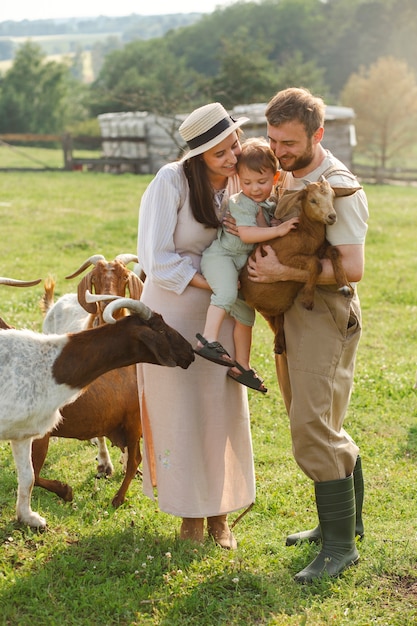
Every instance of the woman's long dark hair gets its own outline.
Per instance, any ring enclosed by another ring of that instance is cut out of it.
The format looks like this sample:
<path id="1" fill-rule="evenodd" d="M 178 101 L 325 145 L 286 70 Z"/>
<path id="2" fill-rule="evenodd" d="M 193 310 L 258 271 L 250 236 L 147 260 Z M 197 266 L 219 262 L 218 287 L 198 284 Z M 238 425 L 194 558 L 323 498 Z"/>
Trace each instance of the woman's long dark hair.
<path id="1" fill-rule="evenodd" d="M 183 164 L 185 174 L 188 181 L 190 192 L 190 203 L 193 216 L 198 222 L 212 228 L 217 228 L 220 224 L 216 214 L 213 196 L 213 191 L 207 176 L 206 166 L 200 155 L 186 159 Z"/>

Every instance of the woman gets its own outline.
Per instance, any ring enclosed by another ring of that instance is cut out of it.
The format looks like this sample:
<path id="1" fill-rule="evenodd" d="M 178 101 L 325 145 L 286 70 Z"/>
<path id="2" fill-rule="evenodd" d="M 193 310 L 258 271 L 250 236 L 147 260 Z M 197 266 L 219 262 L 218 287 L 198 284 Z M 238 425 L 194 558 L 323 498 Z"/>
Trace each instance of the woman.
<path id="1" fill-rule="evenodd" d="M 157 499 L 161 510 L 182 518 L 180 538 L 204 542 L 204 519 L 207 518 L 208 532 L 221 547 L 234 549 L 238 545 L 227 524 L 227 514 L 250 505 L 255 499 L 255 485 L 248 405 L 246 389 L 231 380 L 225 368 L 205 359 L 198 358 L 187 370 L 143 364 L 138 365 L 138 387 L 144 435 L 143 481 L 145 495 Z M 220 103 L 212 103 L 196 109 L 183 122 L 178 130 L 190 149 L 181 160 L 162 167 L 143 195 L 140 208 L 138 243 L 138 258 L 146 276 L 142 299 L 194 345 L 196 333 L 203 327 L 212 292 L 200 271 L 201 254 L 215 238 L 228 204 L 228 197 L 239 189 L 236 165 L 241 149 L 237 130 L 248 118 L 232 119 Z M 223 325 L 219 339 L 233 359 L 233 319 L 229 316 Z"/>

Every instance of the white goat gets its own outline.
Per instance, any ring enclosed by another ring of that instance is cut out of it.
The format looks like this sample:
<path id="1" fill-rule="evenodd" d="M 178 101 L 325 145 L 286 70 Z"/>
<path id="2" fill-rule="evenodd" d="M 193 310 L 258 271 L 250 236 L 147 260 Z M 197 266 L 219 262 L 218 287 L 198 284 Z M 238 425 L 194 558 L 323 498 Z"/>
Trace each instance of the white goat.
<path id="1" fill-rule="evenodd" d="M 80 333 L 59 335 L 46 335 L 27 330 L 5 330 L 0 332 L 0 439 L 10 440 L 18 475 L 18 490 L 16 508 L 18 520 L 34 527 L 45 527 L 46 520 L 31 509 L 30 502 L 34 479 L 31 457 L 32 440 L 52 430 L 61 418 L 58 408 L 76 399 L 87 385 L 107 371 L 139 362 L 146 362 L 173 367 L 178 365 L 185 369 L 194 361 L 193 347 L 180 334 L 165 323 L 160 315 L 154 313 L 142 303 L 131 299 L 122 298 L 109 304 L 105 312 L 105 321 L 110 323 Z M 122 307 L 128 307 L 137 313 L 116 321 L 112 313 Z"/>

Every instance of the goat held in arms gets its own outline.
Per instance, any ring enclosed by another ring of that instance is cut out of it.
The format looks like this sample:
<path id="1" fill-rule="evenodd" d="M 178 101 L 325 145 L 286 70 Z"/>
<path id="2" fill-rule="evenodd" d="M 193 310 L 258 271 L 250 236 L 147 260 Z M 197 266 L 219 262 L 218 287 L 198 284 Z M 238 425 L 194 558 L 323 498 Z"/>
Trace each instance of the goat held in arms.
<path id="1" fill-rule="evenodd" d="M 107 324 L 74 334 L 47 335 L 26 330 L 1 330 L 0 335 L 0 439 L 10 440 L 18 476 L 18 491 L 16 509 L 18 520 L 31 526 L 44 528 L 46 520 L 31 509 L 30 502 L 34 479 L 31 457 L 32 439 L 41 437 L 54 428 L 62 418 L 59 408 L 76 399 L 87 385 L 106 372 L 140 362 L 145 362 L 171 367 L 179 366 L 185 369 L 195 360 L 192 345 L 180 334 L 164 322 L 162 318 L 140 302 L 126 298 L 121 298 L 107 305 L 105 313 Z M 128 307 L 136 313 L 116 322 L 112 313 L 121 307 Z"/>
<path id="2" fill-rule="evenodd" d="M 332 188 L 329 182 L 323 178 L 317 182 L 307 183 L 304 189 L 294 192 L 288 192 L 279 200 L 275 214 L 276 218 L 283 220 L 299 215 L 299 223 L 296 229 L 292 230 L 283 237 L 273 239 L 260 245 L 271 245 L 281 264 L 308 271 L 308 279 L 305 284 L 294 281 L 281 281 L 277 283 L 258 283 L 250 280 L 246 265 L 242 270 L 240 276 L 241 291 L 246 302 L 260 312 L 267 321 L 275 335 L 275 352 L 279 354 L 285 352 L 284 313 L 290 308 L 299 292 L 304 308 L 312 310 L 314 301 L 314 292 L 322 267 L 320 259 L 327 258 L 331 260 L 338 289 L 345 296 L 351 295 L 353 291 L 347 280 L 337 247 L 330 245 L 326 239 L 326 226 L 335 224 L 337 217 L 333 204 L 334 198 L 351 195 L 361 188 Z M 254 251 L 251 258 L 255 257 Z"/>

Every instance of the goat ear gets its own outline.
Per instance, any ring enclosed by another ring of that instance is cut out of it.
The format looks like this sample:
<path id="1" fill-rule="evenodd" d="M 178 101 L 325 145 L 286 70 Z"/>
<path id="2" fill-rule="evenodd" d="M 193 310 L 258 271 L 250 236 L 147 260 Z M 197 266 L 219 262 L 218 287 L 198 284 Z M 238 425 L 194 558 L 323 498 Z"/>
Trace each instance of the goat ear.
<path id="1" fill-rule="evenodd" d="M 129 275 L 127 286 L 130 296 L 133 299 L 139 300 L 141 296 L 143 288 L 143 282 L 134 272 L 130 272 Z"/>
<path id="2" fill-rule="evenodd" d="M 91 292 L 92 283 L 91 278 L 91 273 L 88 273 L 80 282 L 78 286 L 78 300 L 80 305 L 82 306 L 84 310 L 93 315 L 97 313 L 97 303 L 87 303 L 85 298 L 85 294 L 87 290 Z"/>
<path id="3" fill-rule="evenodd" d="M 172 367 L 176 366 L 177 364 L 173 358 L 171 353 L 171 349 L 168 342 L 163 333 L 157 333 L 153 330 L 145 326 L 141 328 L 140 340 L 155 357 L 155 363 L 163 366 Z"/>
<path id="4" fill-rule="evenodd" d="M 336 197 L 346 197 L 352 195 L 361 189 L 362 189 L 362 185 L 357 187 L 351 188 L 345 188 L 341 187 L 341 188 L 336 187 L 332 187 Z"/>
<path id="5" fill-rule="evenodd" d="M 275 218 L 280 219 L 292 212 L 294 208 L 300 201 L 305 193 L 305 189 L 298 191 L 287 191 L 279 198 L 278 202 L 277 207 L 274 214 Z"/>

